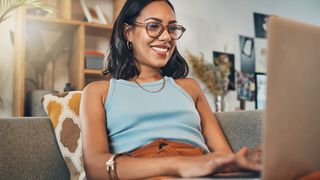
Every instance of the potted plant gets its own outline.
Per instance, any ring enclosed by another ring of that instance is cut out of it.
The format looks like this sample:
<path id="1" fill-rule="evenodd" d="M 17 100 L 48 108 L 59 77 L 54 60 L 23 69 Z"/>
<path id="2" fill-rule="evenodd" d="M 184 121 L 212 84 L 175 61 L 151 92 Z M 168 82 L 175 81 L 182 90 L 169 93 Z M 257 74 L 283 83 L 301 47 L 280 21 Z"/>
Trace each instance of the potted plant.
<path id="1" fill-rule="evenodd" d="M 10 12 L 22 6 L 31 6 L 42 9 L 43 10 L 47 12 L 52 13 L 53 12 L 53 8 L 49 6 L 38 0 L 1 0 L 0 7 L 0 23 L 10 17 Z"/>
<path id="2" fill-rule="evenodd" d="M 200 56 L 196 56 L 192 54 L 189 52 L 187 52 L 187 58 L 196 77 L 205 84 L 206 87 L 209 91 L 214 96 L 215 100 L 215 107 L 217 112 L 224 111 L 224 98 L 228 91 L 228 85 L 229 81 L 228 77 L 230 73 L 230 70 L 231 64 L 227 56 L 221 55 L 214 59 L 215 63 L 213 64 L 209 64 L 205 62 L 203 54 L 201 52 Z"/>

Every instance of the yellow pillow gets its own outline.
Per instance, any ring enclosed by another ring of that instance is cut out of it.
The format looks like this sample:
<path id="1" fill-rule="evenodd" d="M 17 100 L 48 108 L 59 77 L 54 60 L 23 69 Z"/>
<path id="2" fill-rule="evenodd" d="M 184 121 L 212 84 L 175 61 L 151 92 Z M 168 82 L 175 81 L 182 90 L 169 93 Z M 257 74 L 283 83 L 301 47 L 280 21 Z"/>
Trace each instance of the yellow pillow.
<path id="1" fill-rule="evenodd" d="M 69 170 L 70 174 L 70 180 L 76 180 L 74 179 L 80 180 L 87 179 L 84 171 L 82 155 L 82 145 L 80 123 L 79 115 L 79 111 L 81 96 L 81 91 L 72 91 L 65 93 L 58 93 L 45 95 L 42 100 L 43 105 L 45 110 L 50 118 L 55 132 L 55 134 L 60 150 Z"/>

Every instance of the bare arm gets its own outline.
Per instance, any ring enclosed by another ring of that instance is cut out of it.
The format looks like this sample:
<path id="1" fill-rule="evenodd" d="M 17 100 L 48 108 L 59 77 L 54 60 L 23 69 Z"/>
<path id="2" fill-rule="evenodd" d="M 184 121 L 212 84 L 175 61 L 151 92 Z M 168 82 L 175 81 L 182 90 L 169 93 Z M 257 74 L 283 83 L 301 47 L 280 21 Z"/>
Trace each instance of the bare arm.
<path id="1" fill-rule="evenodd" d="M 220 126 L 210 107 L 206 98 L 198 83 L 197 84 L 197 89 L 198 94 L 196 102 L 196 107 L 198 111 L 201 118 L 201 122 L 203 134 L 206 140 L 206 142 L 209 147 L 211 151 L 231 153 L 232 151 Z"/>
<path id="2" fill-rule="evenodd" d="M 176 83 L 184 89 L 193 99 L 195 103 L 196 108 L 200 116 L 201 120 L 202 133 L 211 152 L 228 153 L 232 153 L 232 151 L 217 120 L 214 115 L 202 90 L 198 82 L 190 78 L 186 78 L 184 79 L 180 79 L 176 80 Z"/>

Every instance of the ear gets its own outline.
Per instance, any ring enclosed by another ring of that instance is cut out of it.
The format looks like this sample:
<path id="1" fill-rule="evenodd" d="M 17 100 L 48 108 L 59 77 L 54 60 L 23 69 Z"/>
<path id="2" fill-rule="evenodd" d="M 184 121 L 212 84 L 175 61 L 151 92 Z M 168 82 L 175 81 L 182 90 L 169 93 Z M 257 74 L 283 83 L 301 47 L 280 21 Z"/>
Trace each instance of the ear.
<path id="1" fill-rule="evenodd" d="M 124 29 L 124 33 L 125 37 L 127 40 L 128 41 L 132 42 L 132 35 L 133 27 L 126 23 L 125 22 Z"/>

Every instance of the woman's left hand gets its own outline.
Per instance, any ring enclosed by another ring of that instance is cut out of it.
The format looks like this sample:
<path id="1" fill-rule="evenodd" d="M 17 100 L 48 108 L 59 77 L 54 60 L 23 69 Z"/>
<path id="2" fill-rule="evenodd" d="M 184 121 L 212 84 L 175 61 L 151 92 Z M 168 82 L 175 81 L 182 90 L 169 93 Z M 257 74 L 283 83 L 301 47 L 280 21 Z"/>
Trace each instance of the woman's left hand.
<path id="1" fill-rule="evenodd" d="M 238 151 L 235 155 L 235 160 L 232 167 L 232 171 L 236 171 L 247 170 L 251 171 L 260 172 L 262 167 L 261 161 L 261 157 L 262 153 L 260 146 L 250 151 L 248 147 L 244 147 Z"/>

